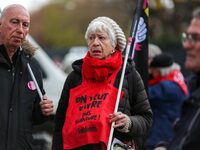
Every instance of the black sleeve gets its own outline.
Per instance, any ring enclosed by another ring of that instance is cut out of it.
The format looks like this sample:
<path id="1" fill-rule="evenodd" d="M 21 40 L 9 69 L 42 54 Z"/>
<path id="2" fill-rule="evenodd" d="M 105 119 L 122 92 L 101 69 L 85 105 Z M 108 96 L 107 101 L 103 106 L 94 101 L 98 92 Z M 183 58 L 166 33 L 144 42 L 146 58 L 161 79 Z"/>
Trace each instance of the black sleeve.
<path id="1" fill-rule="evenodd" d="M 55 124 L 53 136 L 52 150 L 63 150 L 62 130 L 65 120 L 66 113 L 68 105 L 69 98 L 70 92 L 69 94 L 70 89 L 74 87 L 79 83 L 80 83 L 80 77 L 76 75 L 73 71 L 67 78 L 64 85 L 59 102 L 55 117 Z"/>
<path id="2" fill-rule="evenodd" d="M 134 70 L 135 72 L 136 73 L 132 72 L 132 77 L 128 77 L 130 79 L 127 80 L 130 80 L 132 78 L 133 82 L 129 81 L 129 84 L 133 86 L 131 91 L 132 91 L 132 94 L 130 98 L 131 105 L 132 110 L 132 114 L 134 114 L 134 118 L 133 116 L 131 119 L 133 123 L 133 127 L 132 128 L 133 134 L 138 135 L 145 135 L 150 127 L 151 126 L 152 118 L 152 112 L 147 95 L 143 82 L 139 74 L 136 70 Z M 134 84 L 131 84 L 132 83 Z"/>
<path id="3" fill-rule="evenodd" d="M 128 76 L 129 94 L 131 106 L 131 114 L 134 115 L 130 117 L 130 118 L 132 122 L 132 127 L 130 133 L 131 134 L 134 136 L 134 139 L 138 147 L 139 147 L 143 144 L 145 136 L 147 135 L 148 131 L 151 126 L 152 122 L 152 112 L 149 101 L 147 95 L 142 79 L 140 75 L 135 68 L 133 70 Z"/>
<path id="4" fill-rule="evenodd" d="M 67 80 L 65 82 L 61 95 L 58 106 L 56 112 L 54 123 L 55 125 L 53 133 L 53 139 L 52 146 L 52 150 L 63 150 L 62 132 L 63 124 L 64 126 L 65 117 L 67 109 L 69 96 L 69 88 Z"/>

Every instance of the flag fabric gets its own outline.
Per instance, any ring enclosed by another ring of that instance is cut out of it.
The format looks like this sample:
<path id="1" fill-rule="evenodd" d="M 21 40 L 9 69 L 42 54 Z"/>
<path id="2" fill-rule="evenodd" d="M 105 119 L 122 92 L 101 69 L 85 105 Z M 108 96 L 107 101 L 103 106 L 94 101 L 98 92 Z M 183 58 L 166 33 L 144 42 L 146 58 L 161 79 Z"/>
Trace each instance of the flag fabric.
<path id="1" fill-rule="evenodd" d="M 148 83 L 148 19 L 149 15 L 148 0 L 143 0 L 143 5 L 141 14 L 138 20 L 139 21 L 137 27 L 136 36 L 135 34 L 134 42 L 132 42 L 131 49 L 129 55 L 134 61 L 136 66 L 136 68 L 140 74 L 142 78 L 146 89 L 147 89 Z"/>

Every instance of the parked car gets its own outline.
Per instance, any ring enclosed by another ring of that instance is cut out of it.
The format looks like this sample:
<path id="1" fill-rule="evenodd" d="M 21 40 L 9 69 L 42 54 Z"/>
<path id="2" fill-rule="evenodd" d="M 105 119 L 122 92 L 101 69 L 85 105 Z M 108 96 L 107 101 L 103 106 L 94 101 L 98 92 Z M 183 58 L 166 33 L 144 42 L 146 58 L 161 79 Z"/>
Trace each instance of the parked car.
<path id="1" fill-rule="evenodd" d="M 71 48 L 70 48 L 68 53 L 65 55 L 61 64 L 61 68 L 65 71 L 63 72 L 70 73 L 72 71 L 72 67 L 71 65 L 74 61 L 82 58 L 86 55 L 88 48 L 85 46 L 75 46 Z"/>

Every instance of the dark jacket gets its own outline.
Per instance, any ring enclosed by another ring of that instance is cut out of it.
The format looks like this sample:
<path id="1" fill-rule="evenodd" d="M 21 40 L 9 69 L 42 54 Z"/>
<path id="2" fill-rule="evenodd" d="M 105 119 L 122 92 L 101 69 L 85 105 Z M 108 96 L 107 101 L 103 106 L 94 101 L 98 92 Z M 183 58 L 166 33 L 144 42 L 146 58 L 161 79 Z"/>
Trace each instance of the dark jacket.
<path id="1" fill-rule="evenodd" d="M 143 83 L 140 76 L 137 71 L 136 71 L 134 66 L 133 63 L 129 62 L 127 66 L 125 77 L 123 84 L 124 98 L 120 101 L 119 106 L 119 111 L 120 111 L 130 116 L 133 125 L 129 133 L 121 133 L 116 131 L 114 132 L 114 136 L 123 141 L 124 140 L 131 140 L 133 139 L 137 141 L 138 138 L 145 136 L 151 124 L 152 118 L 152 114 L 148 100 L 147 95 L 145 91 Z M 82 79 L 81 78 L 81 74 L 82 60 L 78 60 L 73 63 L 72 66 L 74 70 L 72 73 L 70 73 L 65 82 L 57 110 L 55 118 L 55 126 L 53 140 L 53 150 L 63 150 L 62 133 L 62 128 L 65 120 L 65 116 L 68 104 L 69 96 L 69 90 L 72 88 L 77 86 L 81 84 Z M 118 74 L 114 85 L 115 85 L 117 88 L 119 84 L 121 71 Z M 84 147 L 79 148 L 81 149 L 85 149 L 89 150 L 91 149 L 90 145 L 88 145 Z"/>
<path id="2" fill-rule="evenodd" d="M 175 131 L 176 132 L 175 136 L 169 144 L 168 150 L 200 150 L 200 76 L 199 74 L 194 75 L 194 74 L 187 78 L 187 83 L 190 94 L 190 96 L 188 100 L 184 103 L 183 108 L 182 114 L 180 120 L 176 126 Z"/>
<path id="3" fill-rule="evenodd" d="M 22 50 L 19 49 L 13 57 L 13 64 L 9 59 L 4 46 L 0 44 L 0 92 L 1 90 L 0 99 L 0 150 L 33 150 L 32 125 L 40 123 L 44 118 L 41 112 L 39 104 L 40 100 L 36 90 L 30 90 L 30 86 L 28 89 L 28 83 L 32 80 L 27 68 L 27 63 L 29 62 L 38 83 L 43 93 L 44 93 L 42 81 L 41 73 L 37 66 L 35 61 L 31 57 L 32 51 L 27 52 L 28 47 Z"/>
<path id="4" fill-rule="evenodd" d="M 181 89 L 178 85 L 178 84 L 172 81 L 166 80 L 164 80 L 156 84 L 149 86 L 149 99 L 152 110 L 154 115 L 153 116 L 153 123 L 151 128 L 150 129 L 149 134 L 146 141 L 146 147 L 148 150 L 152 150 L 157 146 L 167 143 L 170 141 L 174 134 L 174 131 L 173 126 L 175 122 L 180 116 L 181 108 L 183 103 L 186 99 L 188 97 L 188 93 L 186 96 Z"/>

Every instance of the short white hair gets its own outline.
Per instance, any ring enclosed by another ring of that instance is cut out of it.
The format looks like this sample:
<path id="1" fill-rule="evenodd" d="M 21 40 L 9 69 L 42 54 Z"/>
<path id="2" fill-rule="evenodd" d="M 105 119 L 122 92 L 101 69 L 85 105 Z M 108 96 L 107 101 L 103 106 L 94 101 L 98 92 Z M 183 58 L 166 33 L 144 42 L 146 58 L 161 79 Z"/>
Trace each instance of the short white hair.
<path id="1" fill-rule="evenodd" d="M 90 24 L 87 29 L 85 36 L 86 40 L 88 40 L 90 34 L 93 33 L 97 32 L 100 31 L 98 32 L 104 31 L 108 34 L 109 38 L 111 41 L 112 46 L 115 48 L 117 43 L 116 41 L 116 37 L 114 33 L 115 32 L 111 30 L 113 29 L 104 23 L 99 21 L 97 21 L 95 22 L 90 23 Z"/>
<path id="2" fill-rule="evenodd" d="M 118 50 L 123 51 L 126 45 L 126 39 L 124 33 L 117 23 L 113 20 L 110 18 L 106 17 L 102 16 L 104 17 L 99 17 L 92 20 L 87 29 L 85 35 L 85 39 L 88 40 L 90 34 L 99 31 L 103 31 L 107 32 L 109 37 L 111 41 L 112 46 Z"/>

